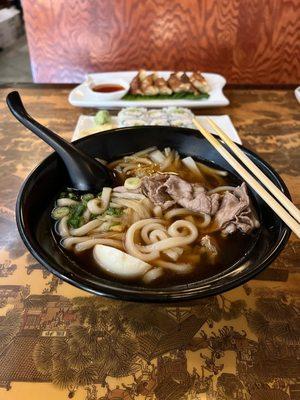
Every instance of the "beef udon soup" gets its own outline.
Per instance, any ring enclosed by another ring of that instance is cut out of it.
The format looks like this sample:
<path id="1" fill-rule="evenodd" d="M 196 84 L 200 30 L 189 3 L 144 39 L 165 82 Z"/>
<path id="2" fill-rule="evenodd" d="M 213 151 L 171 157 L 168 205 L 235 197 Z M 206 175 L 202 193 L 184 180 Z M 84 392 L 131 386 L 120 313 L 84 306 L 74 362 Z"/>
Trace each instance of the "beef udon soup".
<path id="1" fill-rule="evenodd" d="M 80 197 L 70 190 L 61 194 L 52 212 L 52 217 L 56 220 L 55 231 L 61 246 L 77 259 L 80 265 L 95 274 L 109 279 L 146 286 L 162 287 L 177 284 L 188 283 L 209 277 L 228 268 L 247 253 L 259 226 L 259 222 L 249 197 L 245 183 L 237 186 L 236 181 L 227 172 L 212 168 L 189 157 L 181 158 L 177 151 L 167 148 L 161 151 L 156 148 L 149 148 L 111 163 L 107 166 L 115 171 L 119 179 L 119 187 L 105 187 L 100 194 L 87 193 Z"/>

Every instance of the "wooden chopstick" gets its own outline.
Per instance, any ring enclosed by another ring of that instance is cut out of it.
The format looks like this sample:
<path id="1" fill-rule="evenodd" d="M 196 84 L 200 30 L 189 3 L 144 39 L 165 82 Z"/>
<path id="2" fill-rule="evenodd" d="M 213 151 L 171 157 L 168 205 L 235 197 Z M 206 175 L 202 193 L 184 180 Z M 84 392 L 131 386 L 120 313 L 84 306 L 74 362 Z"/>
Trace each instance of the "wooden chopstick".
<path id="1" fill-rule="evenodd" d="M 264 188 L 259 182 L 255 180 L 253 176 L 230 154 L 216 138 L 201 125 L 199 121 L 194 118 L 193 121 L 194 124 L 203 135 L 210 143 L 221 155 L 235 170 L 252 188 L 270 207 L 290 228 L 300 239 L 300 224 L 278 203 Z"/>
<path id="2" fill-rule="evenodd" d="M 229 137 L 212 119 L 208 117 L 207 119 L 209 123 L 214 129 L 215 131 L 233 152 L 261 182 L 273 195 L 289 212 L 300 224 L 300 211 L 280 190 L 248 157 Z"/>

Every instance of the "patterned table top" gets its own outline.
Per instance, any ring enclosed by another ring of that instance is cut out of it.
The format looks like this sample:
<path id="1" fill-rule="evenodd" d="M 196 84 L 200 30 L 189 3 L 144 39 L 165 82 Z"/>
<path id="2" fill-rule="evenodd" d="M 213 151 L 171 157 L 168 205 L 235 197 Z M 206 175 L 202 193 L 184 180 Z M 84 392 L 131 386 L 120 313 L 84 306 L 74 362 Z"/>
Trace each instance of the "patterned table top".
<path id="1" fill-rule="evenodd" d="M 286 248 L 274 263 L 258 277 L 245 285 L 224 294 L 180 307 L 136 304 L 113 301 L 93 296 L 62 282 L 40 266 L 27 252 L 18 234 L 14 218 L 15 199 L 23 179 L 50 150 L 43 143 L 15 121 L 6 108 L 5 96 L 11 89 L 4 86 L 0 91 L 0 384 L 0 400 L 27 400 L 48 399 L 109 400 L 156 399 L 160 400 L 199 399 L 217 400 L 230 399 L 248 400 L 281 399 L 300 399 L 300 241 L 292 236 Z M 202 114 L 229 114 L 245 145 L 258 153 L 277 169 L 289 188 L 296 204 L 300 206 L 300 109 L 292 90 L 227 89 L 226 93 L 232 104 L 225 109 L 201 110 Z M 19 88 L 25 104 L 34 116 L 55 131 L 70 139 L 79 114 L 92 111 L 72 108 L 67 101 L 69 89 L 63 86 L 29 85 Z"/>

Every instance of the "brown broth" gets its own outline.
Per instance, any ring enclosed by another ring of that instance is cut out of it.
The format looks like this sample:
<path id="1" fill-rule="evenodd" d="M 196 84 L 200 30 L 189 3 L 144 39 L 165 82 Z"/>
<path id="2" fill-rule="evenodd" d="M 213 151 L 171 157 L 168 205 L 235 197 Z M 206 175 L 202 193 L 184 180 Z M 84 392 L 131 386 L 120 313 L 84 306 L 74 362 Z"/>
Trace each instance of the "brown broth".
<path id="1" fill-rule="evenodd" d="M 124 90 L 124 87 L 120 85 L 116 84 L 98 84 L 100 85 L 93 86 L 92 89 L 94 92 L 103 93 L 109 93 Z"/>
<path id="2" fill-rule="evenodd" d="M 205 255 L 201 256 L 201 261 L 195 267 L 191 273 L 182 275 L 174 273 L 175 272 L 166 269 L 163 275 L 153 282 L 146 285 L 142 283 L 140 279 L 127 281 L 119 279 L 107 274 L 98 266 L 93 257 L 93 251 L 89 250 L 79 253 L 75 256 L 73 252 L 69 252 L 70 256 L 75 260 L 79 260 L 79 264 L 84 266 L 93 274 L 102 278 L 107 279 L 112 281 L 128 283 L 134 285 L 161 288 L 176 285 L 193 283 L 200 280 L 209 278 L 226 270 L 247 253 L 255 243 L 256 235 L 255 231 L 252 235 L 246 235 L 239 233 L 234 233 L 228 238 L 222 238 L 218 233 L 210 234 L 216 241 L 220 250 L 215 263 L 211 264 Z M 177 263 L 186 261 L 184 255 L 179 258 Z M 164 260 L 168 260 L 166 256 Z"/>

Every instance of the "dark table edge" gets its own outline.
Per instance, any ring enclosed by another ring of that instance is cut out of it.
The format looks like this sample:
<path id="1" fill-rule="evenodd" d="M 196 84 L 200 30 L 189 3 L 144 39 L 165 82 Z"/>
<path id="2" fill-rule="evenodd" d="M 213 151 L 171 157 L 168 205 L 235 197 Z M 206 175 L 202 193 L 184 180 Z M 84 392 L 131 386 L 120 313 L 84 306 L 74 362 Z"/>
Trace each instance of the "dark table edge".
<path id="1" fill-rule="evenodd" d="M 78 85 L 78 83 L 46 83 L 20 82 L 16 83 L 12 82 L 6 82 L 4 83 L 0 81 L 0 89 L 13 88 L 42 88 L 46 89 L 49 88 L 70 89 Z M 295 84 L 237 84 L 234 83 L 225 85 L 225 89 L 243 90 L 294 90 L 299 85 Z"/>

